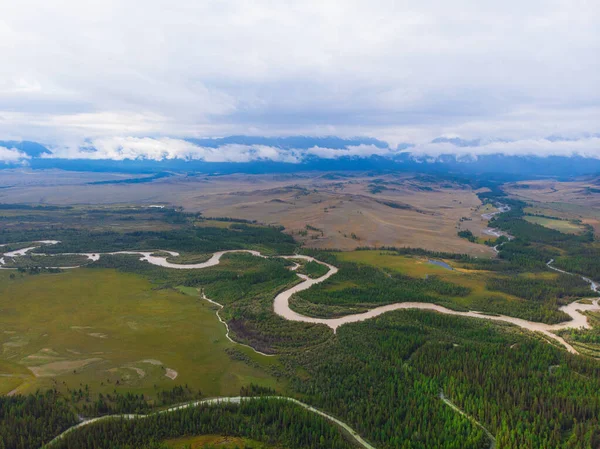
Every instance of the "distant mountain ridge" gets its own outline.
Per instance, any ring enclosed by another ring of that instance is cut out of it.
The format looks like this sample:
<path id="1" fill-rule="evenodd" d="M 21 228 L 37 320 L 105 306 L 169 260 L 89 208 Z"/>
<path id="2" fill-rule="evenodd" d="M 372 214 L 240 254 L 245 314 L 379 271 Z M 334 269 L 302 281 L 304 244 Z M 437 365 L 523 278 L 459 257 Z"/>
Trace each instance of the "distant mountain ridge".
<path id="1" fill-rule="evenodd" d="M 432 144 L 446 144 L 457 148 L 457 153 L 447 152 L 434 156 L 410 152 L 414 144 L 402 143 L 392 150 L 386 142 L 373 138 L 357 137 L 353 138 L 293 136 L 286 137 L 230 136 L 219 138 L 189 139 L 178 139 L 200 147 L 215 149 L 233 145 L 249 147 L 256 146 L 272 147 L 282 151 L 306 151 L 297 162 L 284 162 L 262 158 L 243 162 L 208 162 L 198 158 L 175 158 L 156 160 L 142 157 L 121 160 L 77 158 L 69 159 L 52 156 L 53 152 L 47 147 L 39 143 L 30 141 L 0 141 L 0 147 L 17 149 L 28 156 L 26 162 L 32 169 L 58 169 L 82 171 L 112 171 L 134 173 L 156 173 L 165 171 L 223 173 L 253 173 L 348 170 L 381 170 L 478 174 L 493 173 L 516 178 L 557 176 L 566 177 L 600 173 L 600 159 L 581 156 L 547 156 L 488 154 L 472 154 L 463 149 L 475 148 L 489 142 L 478 139 L 467 140 L 456 137 L 440 137 L 432 140 Z M 362 147 L 368 147 L 381 150 L 381 154 L 354 154 L 350 150 Z M 318 152 L 309 152 L 316 148 L 339 150 L 334 157 L 321 157 Z M 568 139 L 554 136 L 547 140 L 570 142 Z M 0 168 L 13 167 L 20 164 L 0 164 Z M 87 152 L 97 151 L 92 147 L 85 147 Z M 589 136 L 600 137 L 600 133 Z"/>
<path id="2" fill-rule="evenodd" d="M 237 135 L 219 138 L 186 138 L 185 140 L 196 145 L 205 147 L 216 148 L 225 145 L 235 144 L 240 145 L 259 145 L 275 147 L 283 149 L 308 149 L 316 146 L 335 149 L 343 149 L 349 146 L 370 145 L 383 149 L 389 147 L 388 143 L 374 138 L 365 137 L 343 138 L 332 136 L 318 137 L 300 136 L 272 137 Z"/>
<path id="3" fill-rule="evenodd" d="M 45 154 L 53 154 L 48 148 L 41 144 L 36 142 L 30 141 L 0 141 L 0 146 L 9 149 L 16 149 L 30 157 L 39 157 Z"/>

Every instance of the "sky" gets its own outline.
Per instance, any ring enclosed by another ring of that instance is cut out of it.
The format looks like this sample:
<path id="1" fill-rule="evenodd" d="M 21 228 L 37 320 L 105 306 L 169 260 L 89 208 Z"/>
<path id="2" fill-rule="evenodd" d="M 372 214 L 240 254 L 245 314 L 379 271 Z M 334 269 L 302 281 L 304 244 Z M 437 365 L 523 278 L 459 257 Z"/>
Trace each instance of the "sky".
<path id="1" fill-rule="evenodd" d="M 183 154 L 223 160 L 263 157 L 272 159 L 297 157 L 271 148 L 223 148 L 219 151 L 193 146 L 180 138 L 237 135 L 305 135 L 370 136 L 389 142 L 392 153 L 401 142 L 415 143 L 415 151 L 430 154 L 443 151 L 554 154 L 586 153 L 600 157 L 598 137 L 600 118 L 600 2 L 592 0 L 457 0 L 383 1 L 329 0 L 218 0 L 53 0 L 0 0 L 0 140 L 33 140 L 51 145 L 55 154 L 67 157 L 178 157 Z M 468 149 L 430 142 L 438 136 L 484 139 L 486 145 Z M 24 157 L 11 147 L 0 149 L 0 161 Z M 99 149 L 96 155 L 79 150 L 84 142 Z M 369 154 L 369 148 L 347 148 L 350 154 Z M 316 149 L 312 152 L 337 157 L 334 149 Z M 564 136 L 571 140 L 548 140 L 547 136 Z"/>

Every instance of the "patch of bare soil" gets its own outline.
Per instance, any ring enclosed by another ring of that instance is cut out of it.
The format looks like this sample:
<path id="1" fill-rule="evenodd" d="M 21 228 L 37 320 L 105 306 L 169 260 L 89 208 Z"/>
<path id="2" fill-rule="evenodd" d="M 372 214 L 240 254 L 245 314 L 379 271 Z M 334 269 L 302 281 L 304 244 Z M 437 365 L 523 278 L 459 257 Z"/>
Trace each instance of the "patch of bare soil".
<path id="1" fill-rule="evenodd" d="M 178 375 L 178 372 L 173 369 L 169 368 L 166 368 L 165 376 L 172 380 L 175 380 Z"/>

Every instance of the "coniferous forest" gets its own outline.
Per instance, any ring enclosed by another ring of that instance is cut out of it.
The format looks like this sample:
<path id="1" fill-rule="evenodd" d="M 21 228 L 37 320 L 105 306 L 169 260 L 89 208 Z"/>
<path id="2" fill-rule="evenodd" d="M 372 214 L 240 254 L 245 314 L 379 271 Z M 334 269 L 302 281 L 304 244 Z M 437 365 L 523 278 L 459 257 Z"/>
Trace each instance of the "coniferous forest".
<path id="1" fill-rule="evenodd" d="M 168 270 L 146 263 L 131 255 L 104 256 L 81 270 L 111 269 L 148 278 L 156 289 L 200 288 L 210 297 L 224 306 L 221 315 L 228 323 L 233 338 L 267 354 L 277 354 L 281 364 L 272 374 L 285 381 L 276 392 L 248 385 L 241 394 L 294 397 L 340 419 L 378 449 L 481 449 L 494 446 L 499 449 L 595 449 L 600 447 L 600 362 L 592 357 L 571 354 L 537 335 L 506 324 L 412 310 L 391 312 L 369 320 L 340 327 L 335 334 L 324 325 L 286 321 L 272 312 L 273 296 L 298 282 L 286 259 L 257 258 L 248 254 L 229 254 L 218 265 L 205 270 Z M 267 398 L 186 408 L 170 413 L 154 413 L 168 405 L 203 397 L 201 393 L 180 386 L 152 397 L 118 393 L 100 397 L 84 390 L 67 395 L 51 390 L 0 398 L 0 449 L 24 449 L 41 447 L 84 417 L 133 413 L 151 414 L 145 419 L 108 419 L 78 428 L 55 442 L 54 448 L 161 448 L 166 439 L 182 436 L 216 434 L 245 437 L 281 448 L 351 448 L 357 444 L 336 424 L 289 401 Z M 558 274 L 550 280 L 540 280 L 526 275 L 548 272 L 547 262 L 554 257 L 556 266 L 592 277 L 597 273 L 587 257 L 595 251 L 593 234 L 567 235 L 524 221 L 523 203 L 501 197 L 513 209 L 496 217 L 492 224 L 515 238 L 503 241 L 498 260 L 477 259 L 462 255 L 431 253 L 418 249 L 386 248 L 390 254 L 444 258 L 469 269 L 491 272 L 486 289 L 523 298 L 522 308 L 497 311 L 551 323 L 563 319 L 558 308 L 578 297 L 592 295 L 588 284 L 575 275 Z M 178 231 L 115 233 L 90 231 L 68 226 L 0 233 L 1 240 L 11 248 L 18 242 L 47 238 L 65 239 L 63 243 L 43 249 L 48 253 L 132 249 L 178 249 L 192 253 L 206 253 L 220 249 L 253 248 L 273 254 L 294 252 L 295 243 L 279 229 L 235 222 L 228 228 L 196 227 L 186 224 L 201 218 L 173 212 L 159 218 L 179 226 Z M 304 251 L 340 268 L 336 282 L 352 286 L 332 292 L 316 285 L 305 298 L 322 307 L 367 307 L 388 303 L 389 294 L 414 301 L 433 302 L 460 310 L 460 305 L 444 298 L 463 298 L 471 293 L 470 289 L 432 276 L 422 279 L 338 260 L 334 252 Z M 306 264 L 300 268 L 309 276 L 322 276 L 324 265 Z M 36 276 L 24 271 L 21 276 Z"/>
<path id="2" fill-rule="evenodd" d="M 268 399 L 255 399 L 250 401 L 243 401 L 239 404 L 222 404 L 189 408 L 183 409 L 173 413 L 156 414 L 142 420 L 114 419 L 104 421 L 85 427 L 80 431 L 69 433 L 52 446 L 61 449 L 99 449 L 116 447 L 123 448 L 143 448 L 161 440 L 184 435 L 221 434 L 247 437 L 259 441 L 293 449 L 316 448 L 348 449 L 354 447 L 344 437 L 339 429 L 331 424 L 325 419 L 284 400 Z"/>
<path id="3" fill-rule="evenodd" d="M 0 449 L 600 449 L 600 0 L 0 0 Z"/>

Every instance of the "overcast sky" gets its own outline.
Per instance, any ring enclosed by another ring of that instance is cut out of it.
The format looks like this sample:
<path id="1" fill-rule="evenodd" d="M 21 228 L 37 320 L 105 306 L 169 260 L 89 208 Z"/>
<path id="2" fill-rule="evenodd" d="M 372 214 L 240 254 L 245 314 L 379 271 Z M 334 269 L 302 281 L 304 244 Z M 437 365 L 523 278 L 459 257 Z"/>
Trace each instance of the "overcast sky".
<path id="1" fill-rule="evenodd" d="M 438 136 L 498 139 L 528 142 L 539 151 L 552 151 L 552 143 L 539 141 L 550 134 L 577 137 L 600 130 L 600 2 L 596 0 L 444 0 L 394 1 L 178 0 L 0 0 L 0 139 L 30 139 L 72 149 L 86 138 L 94 142 L 140 142 L 139 137 L 153 137 L 155 142 L 172 142 L 166 137 L 248 135 L 311 135 L 372 136 L 392 143 L 413 142 L 422 145 Z M 599 149 L 597 139 L 583 138 L 587 150 Z"/>

